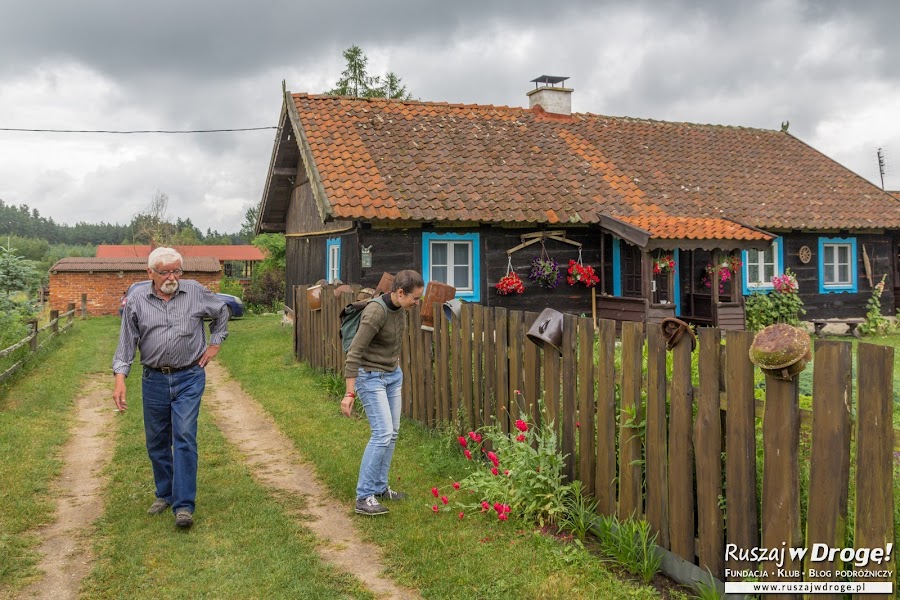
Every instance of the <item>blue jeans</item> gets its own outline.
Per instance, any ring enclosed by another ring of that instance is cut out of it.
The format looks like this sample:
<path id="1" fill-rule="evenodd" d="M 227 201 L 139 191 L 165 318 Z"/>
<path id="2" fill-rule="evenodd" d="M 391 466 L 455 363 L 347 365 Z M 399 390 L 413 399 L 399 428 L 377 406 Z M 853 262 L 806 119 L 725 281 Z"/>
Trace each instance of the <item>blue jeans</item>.
<path id="1" fill-rule="evenodd" d="M 371 429 L 371 436 L 362 458 L 356 493 L 358 499 L 382 493 L 388 489 L 388 474 L 399 431 L 401 408 L 401 392 L 403 377 L 400 367 L 392 372 L 367 371 L 360 368 L 357 376 L 355 390 L 365 410 Z"/>
<path id="2" fill-rule="evenodd" d="M 195 506 L 198 459 L 197 442 L 197 421 L 206 379 L 204 369 L 197 365 L 187 370 L 166 374 L 147 368 L 143 370 L 142 389 L 144 422 L 147 451 L 152 465 L 157 497 L 164 499 L 171 505 L 173 510 L 186 509 L 193 513 Z"/>

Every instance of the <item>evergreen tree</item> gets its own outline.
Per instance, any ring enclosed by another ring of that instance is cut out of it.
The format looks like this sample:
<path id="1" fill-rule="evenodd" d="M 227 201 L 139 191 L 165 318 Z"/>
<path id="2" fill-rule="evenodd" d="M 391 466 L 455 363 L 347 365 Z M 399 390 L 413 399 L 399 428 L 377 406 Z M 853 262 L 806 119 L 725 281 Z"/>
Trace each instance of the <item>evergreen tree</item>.
<path id="1" fill-rule="evenodd" d="M 351 97 L 381 98 L 400 99 L 408 100 L 412 97 L 407 91 L 406 86 L 401 84 L 401 78 L 393 72 L 388 72 L 384 77 L 378 76 L 370 76 L 367 71 L 368 58 L 358 46 L 353 45 L 342 53 L 346 63 L 346 67 L 336 85 L 328 94 Z"/>

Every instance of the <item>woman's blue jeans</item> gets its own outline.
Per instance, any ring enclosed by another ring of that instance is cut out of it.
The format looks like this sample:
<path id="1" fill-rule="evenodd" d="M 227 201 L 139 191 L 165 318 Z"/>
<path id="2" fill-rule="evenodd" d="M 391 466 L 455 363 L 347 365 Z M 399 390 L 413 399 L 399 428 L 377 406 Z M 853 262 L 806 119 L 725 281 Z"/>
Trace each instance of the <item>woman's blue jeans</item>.
<path id="1" fill-rule="evenodd" d="M 357 376 L 355 390 L 365 410 L 371 429 L 371 436 L 362 457 L 356 493 L 358 499 L 383 493 L 388 490 L 388 474 L 399 431 L 401 410 L 401 392 L 403 377 L 400 367 L 392 372 L 367 371 L 360 368 Z"/>
<path id="2" fill-rule="evenodd" d="M 187 370 L 166 374 L 147 368 L 143 369 L 142 388 L 144 422 L 147 451 L 152 465 L 157 497 L 164 499 L 171 505 L 173 510 L 186 509 L 193 513 L 195 506 L 198 459 L 197 442 L 197 423 L 202 395 L 205 387 L 205 370 L 197 365 Z"/>

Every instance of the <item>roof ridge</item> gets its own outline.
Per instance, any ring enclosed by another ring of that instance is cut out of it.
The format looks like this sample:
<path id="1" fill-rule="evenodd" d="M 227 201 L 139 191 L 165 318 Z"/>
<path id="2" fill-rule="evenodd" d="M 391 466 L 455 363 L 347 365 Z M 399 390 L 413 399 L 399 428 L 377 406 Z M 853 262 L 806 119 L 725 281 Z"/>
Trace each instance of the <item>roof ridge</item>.
<path id="1" fill-rule="evenodd" d="M 353 97 L 330 94 L 313 94 L 306 92 L 290 92 L 294 98 L 308 98 L 316 100 L 335 100 L 351 102 L 386 104 L 399 104 L 411 106 L 434 106 L 474 110 L 480 109 L 515 112 L 525 114 L 536 114 L 535 109 L 518 106 L 487 104 L 426 100 Z M 683 126 L 765 132 L 769 134 L 782 132 L 779 130 L 739 125 L 708 123 L 701 123 L 686 121 L 656 119 L 623 115 L 606 115 L 587 112 L 573 112 L 566 117 L 592 119 L 609 119 L 666 126 Z M 546 115 L 554 115 L 553 112 Z"/>

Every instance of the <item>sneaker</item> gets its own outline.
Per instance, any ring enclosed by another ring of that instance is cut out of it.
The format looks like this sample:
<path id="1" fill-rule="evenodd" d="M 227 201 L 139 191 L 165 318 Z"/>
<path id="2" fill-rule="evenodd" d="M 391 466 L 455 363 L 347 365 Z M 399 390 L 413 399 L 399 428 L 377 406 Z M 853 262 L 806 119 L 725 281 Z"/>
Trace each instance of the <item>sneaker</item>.
<path id="1" fill-rule="evenodd" d="M 407 494 L 402 492 L 395 491 L 388 487 L 386 491 L 376 495 L 377 498 L 381 500 L 399 501 L 407 499 Z"/>
<path id="2" fill-rule="evenodd" d="M 192 526 L 193 522 L 192 513 L 185 509 L 181 509 L 176 512 L 175 517 L 175 526 L 182 528 L 188 528 Z"/>
<path id="3" fill-rule="evenodd" d="M 357 499 L 355 506 L 355 513 L 372 516 L 385 514 L 389 512 L 387 508 L 380 504 L 373 494 L 363 499 Z"/>
<path id="4" fill-rule="evenodd" d="M 147 511 L 148 514 L 153 515 L 159 514 L 166 510 L 170 505 L 165 499 L 161 498 L 157 498 L 152 504 Z"/>

